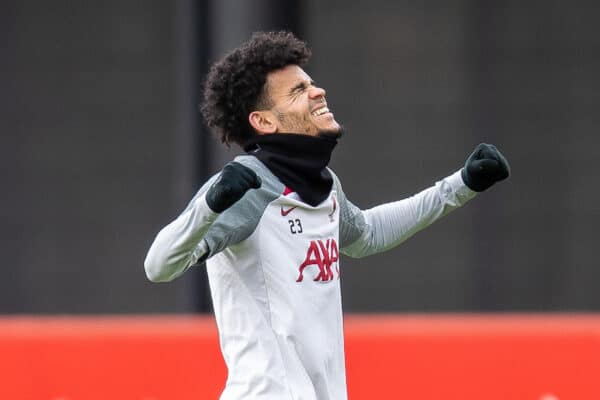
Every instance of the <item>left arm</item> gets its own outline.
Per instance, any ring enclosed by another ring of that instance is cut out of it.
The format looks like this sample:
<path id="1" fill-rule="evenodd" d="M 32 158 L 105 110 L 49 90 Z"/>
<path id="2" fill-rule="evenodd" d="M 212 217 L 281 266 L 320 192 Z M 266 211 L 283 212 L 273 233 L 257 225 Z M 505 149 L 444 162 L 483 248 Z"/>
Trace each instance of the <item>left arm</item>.
<path id="1" fill-rule="evenodd" d="M 495 183 L 508 177 L 510 168 L 504 156 L 492 145 L 480 144 L 466 161 L 464 168 L 438 182 L 433 186 L 407 199 L 381 205 L 365 211 L 359 209 L 345 198 L 339 182 L 336 177 L 342 212 L 340 232 L 341 252 L 352 257 L 362 257 L 391 249 L 453 210 L 463 205 L 479 192 L 487 189 Z"/>
<path id="2" fill-rule="evenodd" d="M 384 204 L 364 211 L 359 209 L 346 199 L 346 206 L 354 210 L 348 210 L 350 215 L 354 215 L 353 220 L 347 220 L 344 222 L 353 224 L 354 238 L 350 236 L 342 237 L 342 253 L 354 257 L 362 257 L 388 250 L 398 245 L 416 233 L 465 203 L 474 197 L 476 193 L 470 189 L 463 183 L 460 170 L 446 178 L 438 182 L 433 186 L 403 200 Z M 344 244 L 348 239 L 354 239 L 350 244 Z"/>

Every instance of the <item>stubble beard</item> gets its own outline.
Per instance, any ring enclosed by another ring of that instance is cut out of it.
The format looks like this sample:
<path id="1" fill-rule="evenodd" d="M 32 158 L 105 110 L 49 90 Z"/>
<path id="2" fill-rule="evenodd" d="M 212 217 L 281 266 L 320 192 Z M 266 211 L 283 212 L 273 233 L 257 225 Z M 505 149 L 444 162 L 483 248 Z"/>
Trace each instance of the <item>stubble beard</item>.
<path id="1" fill-rule="evenodd" d="M 321 130 L 317 128 L 316 135 L 310 127 L 316 127 L 314 123 L 306 116 L 299 117 L 292 114 L 285 114 L 278 111 L 276 114 L 279 121 L 284 125 L 287 133 L 302 133 L 307 135 L 332 137 L 339 140 L 345 133 L 343 126 L 338 123 L 338 128 L 326 129 Z"/>
<path id="2" fill-rule="evenodd" d="M 343 126 L 338 123 L 338 128 L 334 129 L 325 130 L 321 130 L 318 132 L 318 136 L 332 137 L 336 139 L 338 139 L 344 136 L 345 131 Z"/>

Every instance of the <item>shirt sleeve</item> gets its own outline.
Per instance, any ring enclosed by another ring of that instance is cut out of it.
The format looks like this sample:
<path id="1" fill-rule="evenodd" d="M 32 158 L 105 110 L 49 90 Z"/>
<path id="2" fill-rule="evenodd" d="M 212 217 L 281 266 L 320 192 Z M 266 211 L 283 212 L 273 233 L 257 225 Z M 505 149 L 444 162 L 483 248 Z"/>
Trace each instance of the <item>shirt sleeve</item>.
<path id="1" fill-rule="evenodd" d="M 166 226 L 158 233 L 151 246 L 144 261 L 145 272 L 148 279 L 154 282 L 160 282 L 171 281 L 182 274 L 208 252 L 208 247 L 203 240 L 212 225 L 220 215 L 211 210 L 206 201 L 206 192 L 218 176 L 217 174 L 201 188 L 184 211 L 173 221 Z"/>
<path id="2" fill-rule="evenodd" d="M 383 204 L 367 210 L 361 210 L 349 201 L 345 196 L 337 179 L 341 210 L 340 243 L 340 252 L 352 257 L 362 257 L 388 250 L 398 245 L 416 233 L 465 203 L 474 197 L 476 193 L 467 187 L 463 182 L 460 171 L 457 172 L 439 181 L 435 185 L 420 192 L 410 197 L 399 201 Z"/>
<path id="3" fill-rule="evenodd" d="M 283 190 L 283 185 L 271 175 L 267 174 L 265 168 L 255 157 L 245 156 L 239 156 L 236 160 L 255 171 L 262 178 L 262 186 L 258 189 L 253 189 L 246 192 L 242 198 L 226 210 L 219 214 L 212 211 L 206 203 L 206 193 L 220 175 L 219 173 L 214 176 L 202 186 L 183 213 L 161 230 L 157 235 L 149 250 L 144 263 L 146 274 L 149 280 L 156 282 L 163 282 L 170 281 L 178 277 L 191 267 L 222 251 L 229 246 L 236 244 L 246 239 L 255 229 L 267 205 L 276 198 Z"/>

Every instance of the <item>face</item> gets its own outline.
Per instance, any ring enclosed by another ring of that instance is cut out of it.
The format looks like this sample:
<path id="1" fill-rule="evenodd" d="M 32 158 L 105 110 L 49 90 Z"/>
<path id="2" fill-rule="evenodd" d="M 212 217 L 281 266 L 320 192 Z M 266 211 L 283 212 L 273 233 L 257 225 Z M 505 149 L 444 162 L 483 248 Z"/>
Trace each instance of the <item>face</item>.
<path id="1" fill-rule="evenodd" d="M 341 134 L 341 128 L 334 118 L 333 113 L 329 110 L 325 98 L 325 90 L 317 86 L 302 68 L 296 65 L 290 65 L 272 72 L 267 77 L 267 90 L 273 106 L 269 111 L 274 115 L 274 123 L 276 127 L 276 132 L 283 133 L 298 133 L 316 136 L 321 133 Z"/>

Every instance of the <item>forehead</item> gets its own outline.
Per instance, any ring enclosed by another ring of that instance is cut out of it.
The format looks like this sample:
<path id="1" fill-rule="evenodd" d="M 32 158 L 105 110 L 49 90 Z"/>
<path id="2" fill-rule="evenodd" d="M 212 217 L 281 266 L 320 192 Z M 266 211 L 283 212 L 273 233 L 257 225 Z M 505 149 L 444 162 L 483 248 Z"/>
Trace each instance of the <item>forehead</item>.
<path id="1" fill-rule="evenodd" d="M 271 93 L 275 93 L 288 90 L 301 82 L 310 82 L 311 80 L 310 76 L 301 68 L 297 65 L 289 65 L 285 67 L 271 72 L 267 76 L 267 84 Z"/>

